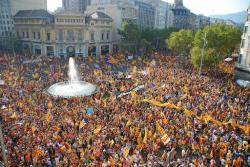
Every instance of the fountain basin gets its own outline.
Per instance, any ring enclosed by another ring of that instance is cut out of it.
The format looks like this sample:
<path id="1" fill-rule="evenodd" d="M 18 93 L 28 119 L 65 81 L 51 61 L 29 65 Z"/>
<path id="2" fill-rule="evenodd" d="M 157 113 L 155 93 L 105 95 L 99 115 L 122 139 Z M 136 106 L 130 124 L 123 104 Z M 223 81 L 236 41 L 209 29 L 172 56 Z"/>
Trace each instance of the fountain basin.
<path id="1" fill-rule="evenodd" d="M 46 94 L 47 93 L 52 96 L 57 97 L 65 98 L 82 97 L 89 96 L 96 93 L 98 91 L 98 87 L 97 86 L 87 82 L 81 81 L 77 81 L 75 82 L 60 82 L 53 85 L 46 90 Z"/>

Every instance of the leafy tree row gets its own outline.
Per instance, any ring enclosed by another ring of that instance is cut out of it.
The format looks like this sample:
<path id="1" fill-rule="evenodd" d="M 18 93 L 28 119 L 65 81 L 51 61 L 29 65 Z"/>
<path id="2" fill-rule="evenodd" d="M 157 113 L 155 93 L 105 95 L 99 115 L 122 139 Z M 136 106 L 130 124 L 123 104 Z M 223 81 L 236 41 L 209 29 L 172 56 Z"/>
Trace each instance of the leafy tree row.
<path id="1" fill-rule="evenodd" d="M 122 41 L 120 45 L 121 51 L 130 51 L 135 52 L 139 50 L 145 50 L 143 51 L 154 50 L 162 50 L 166 48 L 165 39 L 169 37 L 171 33 L 176 31 L 178 30 L 173 28 L 167 29 L 150 29 L 140 30 L 138 26 L 132 22 L 124 22 L 120 29 L 119 30 L 119 35 L 121 35 L 122 39 Z"/>
<path id="2" fill-rule="evenodd" d="M 219 63 L 234 52 L 239 46 L 241 39 L 242 30 L 238 28 L 233 26 L 219 24 L 215 25 L 204 27 L 206 28 L 200 30 L 195 33 L 190 30 L 181 30 L 177 32 L 172 33 L 166 41 L 168 46 L 175 54 L 183 56 L 190 56 L 192 63 L 196 68 L 200 67 L 200 64 L 202 56 L 202 50 L 203 52 L 203 68 L 206 69 L 217 67 Z M 204 51 L 203 49 L 204 46 Z"/>

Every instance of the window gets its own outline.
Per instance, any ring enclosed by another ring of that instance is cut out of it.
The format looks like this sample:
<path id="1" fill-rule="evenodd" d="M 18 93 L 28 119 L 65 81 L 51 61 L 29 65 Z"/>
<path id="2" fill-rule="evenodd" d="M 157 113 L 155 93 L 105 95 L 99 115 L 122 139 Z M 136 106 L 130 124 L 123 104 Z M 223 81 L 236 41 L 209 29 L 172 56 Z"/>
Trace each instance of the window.
<path id="1" fill-rule="evenodd" d="M 238 58 L 238 63 L 241 64 L 242 58 L 242 54 L 240 54 Z"/>
<path id="2" fill-rule="evenodd" d="M 26 37 L 29 38 L 29 32 L 26 32 Z"/>
<path id="3" fill-rule="evenodd" d="M 58 40 L 61 41 L 63 40 L 63 30 L 59 30 L 58 33 Z"/>
<path id="4" fill-rule="evenodd" d="M 82 41 L 82 31 L 80 29 L 78 32 L 78 41 Z"/>
<path id="5" fill-rule="evenodd" d="M 248 26 L 245 26 L 244 31 L 244 35 L 246 35 L 248 30 Z"/>
<path id="6" fill-rule="evenodd" d="M 37 33 L 33 32 L 33 39 L 36 39 L 36 34 Z"/>
<path id="7" fill-rule="evenodd" d="M 39 41 L 40 39 L 40 32 L 38 32 L 37 34 Z"/>
<path id="8" fill-rule="evenodd" d="M 241 48 L 244 48 L 245 44 L 245 39 L 242 40 Z"/>
<path id="9" fill-rule="evenodd" d="M 109 36 L 110 32 L 107 32 L 106 36 L 107 40 L 109 40 Z"/>
<path id="10" fill-rule="evenodd" d="M 91 41 L 94 41 L 95 40 L 94 36 L 94 32 L 91 32 Z"/>
<path id="11" fill-rule="evenodd" d="M 101 39 L 104 40 L 104 33 L 102 33 Z"/>
<path id="12" fill-rule="evenodd" d="M 51 35 L 50 37 L 50 33 L 47 33 L 47 40 L 50 41 Z"/>
<path id="13" fill-rule="evenodd" d="M 67 39 L 70 41 L 74 41 L 74 34 L 73 30 L 68 30 L 67 33 Z"/>
<path id="14" fill-rule="evenodd" d="M 25 32 L 23 32 L 23 38 L 25 38 Z"/>

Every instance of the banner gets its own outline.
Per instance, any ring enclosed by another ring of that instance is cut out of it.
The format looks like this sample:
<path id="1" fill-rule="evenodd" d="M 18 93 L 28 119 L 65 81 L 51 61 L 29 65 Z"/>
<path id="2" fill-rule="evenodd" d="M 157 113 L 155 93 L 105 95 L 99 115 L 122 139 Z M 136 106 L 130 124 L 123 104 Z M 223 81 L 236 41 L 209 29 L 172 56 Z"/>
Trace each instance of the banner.
<path id="1" fill-rule="evenodd" d="M 146 102 L 154 105 L 160 107 L 166 107 L 170 109 L 175 109 L 175 110 L 183 112 L 189 117 L 193 115 L 198 119 L 204 123 L 207 124 L 210 122 L 216 125 L 220 126 L 224 126 L 230 124 L 232 127 L 241 129 L 244 133 L 249 134 L 250 132 L 250 125 L 243 126 L 238 124 L 237 124 L 235 120 L 231 120 L 228 122 L 222 122 L 215 119 L 211 116 L 207 114 L 205 114 L 200 117 L 199 117 L 196 115 L 191 111 L 184 108 L 182 108 L 170 103 L 162 103 L 158 101 L 154 100 L 144 99 L 143 102 Z M 156 128 L 159 133 L 163 135 L 164 134 L 164 129 L 160 127 L 160 126 L 157 121 L 156 126 Z M 163 121 L 166 122 L 166 121 L 167 120 Z"/>
<path id="2" fill-rule="evenodd" d="M 4 85 L 5 84 L 4 80 L 0 80 L 0 85 Z"/>
<path id="3" fill-rule="evenodd" d="M 138 91 L 144 88 L 146 86 L 142 85 L 140 85 L 127 92 L 124 92 L 118 95 L 117 98 L 120 98 L 127 95 L 132 93 L 134 91 Z"/>

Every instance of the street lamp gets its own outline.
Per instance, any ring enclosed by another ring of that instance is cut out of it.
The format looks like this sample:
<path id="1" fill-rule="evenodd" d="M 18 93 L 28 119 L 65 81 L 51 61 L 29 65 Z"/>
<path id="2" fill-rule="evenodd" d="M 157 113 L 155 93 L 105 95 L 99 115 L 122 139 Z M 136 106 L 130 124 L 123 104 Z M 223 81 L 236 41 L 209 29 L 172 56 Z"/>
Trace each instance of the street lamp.
<path id="1" fill-rule="evenodd" d="M 1 144 L 2 156 L 4 161 L 5 167 L 8 167 L 8 163 L 6 154 L 5 149 L 4 140 L 2 131 L 2 127 L 3 119 L 1 115 L 0 118 L 0 140 Z"/>
<path id="2" fill-rule="evenodd" d="M 204 41 L 202 51 L 201 60 L 200 64 L 199 75 L 201 76 L 202 69 L 204 56 L 205 48 L 207 41 L 206 43 L 207 32 L 205 32 L 204 36 L 203 40 L 204 38 Z"/>

